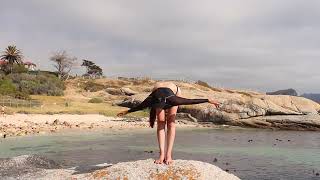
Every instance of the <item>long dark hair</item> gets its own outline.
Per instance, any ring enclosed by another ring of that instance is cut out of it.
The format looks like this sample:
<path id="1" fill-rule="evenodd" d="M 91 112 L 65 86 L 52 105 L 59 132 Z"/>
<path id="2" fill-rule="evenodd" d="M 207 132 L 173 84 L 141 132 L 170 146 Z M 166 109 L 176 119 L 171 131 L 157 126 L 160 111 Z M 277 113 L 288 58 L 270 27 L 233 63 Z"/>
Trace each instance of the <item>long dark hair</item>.
<path id="1" fill-rule="evenodd" d="M 150 110 L 149 122 L 151 129 L 152 127 L 153 129 L 154 125 L 156 118 L 156 108 L 152 107 Z"/>

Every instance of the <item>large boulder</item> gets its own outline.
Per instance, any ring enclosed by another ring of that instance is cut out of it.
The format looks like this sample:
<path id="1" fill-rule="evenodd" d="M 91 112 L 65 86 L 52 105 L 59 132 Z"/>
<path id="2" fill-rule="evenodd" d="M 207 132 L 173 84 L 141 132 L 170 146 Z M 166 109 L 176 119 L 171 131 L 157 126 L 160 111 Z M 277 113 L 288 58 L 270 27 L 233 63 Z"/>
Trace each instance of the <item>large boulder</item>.
<path id="1" fill-rule="evenodd" d="M 135 91 L 134 91 L 131 89 L 127 87 L 124 87 L 120 88 L 120 91 L 124 93 L 125 95 L 130 96 L 137 94 L 139 94 Z"/>
<path id="2" fill-rule="evenodd" d="M 142 179 L 140 180 L 148 179 L 152 180 L 181 179 L 189 179 L 206 180 L 210 179 L 217 180 L 238 180 L 239 178 L 222 170 L 219 168 L 211 164 L 203 162 L 190 160 L 175 160 L 173 165 L 163 165 L 155 164 L 153 159 L 148 159 L 146 160 L 140 160 L 131 162 L 127 162 L 119 163 L 107 168 L 93 172 L 87 177 L 94 179 L 103 179 L 101 178 L 110 179 Z"/>
<path id="3" fill-rule="evenodd" d="M 127 180 L 161 180 L 178 179 L 213 180 L 239 180 L 239 178 L 232 174 L 228 173 L 217 167 L 211 164 L 203 162 L 190 160 L 175 160 L 172 165 L 155 164 L 153 159 L 148 159 L 144 160 L 141 160 L 129 162 L 124 162 L 118 163 L 114 165 L 108 165 L 105 167 L 95 168 L 99 170 L 87 170 L 83 172 L 80 172 L 76 170 L 66 169 L 43 170 L 35 173 L 27 174 L 21 177 L 21 179 L 77 179 L 79 180 L 84 179 L 88 180 L 93 179 L 101 179 L 116 180 L 120 179 Z"/>
<path id="4" fill-rule="evenodd" d="M 120 89 L 116 88 L 112 88 L 110 87 L 111 88 L 106 88 L 105 91 L 110 94 L 113 95 L 124 95 L 124 94 Z"/>

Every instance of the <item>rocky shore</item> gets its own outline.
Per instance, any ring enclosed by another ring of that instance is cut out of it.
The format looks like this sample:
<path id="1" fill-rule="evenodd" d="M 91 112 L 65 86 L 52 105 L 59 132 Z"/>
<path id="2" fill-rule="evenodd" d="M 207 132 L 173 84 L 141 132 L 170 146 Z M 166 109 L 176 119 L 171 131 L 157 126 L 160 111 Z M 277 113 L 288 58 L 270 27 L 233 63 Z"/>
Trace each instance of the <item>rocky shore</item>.
<path id="1" fill-rule="evenodd" d="M 209 104 L 201 104 L 190 106 L 182 106 L 179 108 L 179 112 L 190 114 L 193 117 L 199 122 L 211 122 L 215 124 L 224 124 L 245 127 L 249 127 L 275 129 L 296 130 L 320 130 L 320 104 L 306 98 L 286 95 L 269 95 L 257 92 L 245 90 L 238 90 L 222 89 L 210 87 L 206 87 L 202 85 L 179 82 L 175 82 L 182 90 L 183 97 L 192 98 L 206 98 L 210 97 L 216 99 L 221 103 L 221 107 L 217 109 L 213 106 Z M 118 105 L 126 107 L 132 107 L 141 102 L 149 93 L 142 92 L 129 97 L 124 100 L 117 103 Z"/>
<path id="2" fill-rule="evenodd" d="M 76 167 L 72 168 L 64 169 L 53 161 L 37 155 L 26 155 L 13 158 L 0 160 L 0 174 L 2 178 L 13 179 L 59 179 L 105 179 L 116 180 L 120 179 L 127 180 L 142 180 L 146 179 L 155 180 L 183 179 L 206 180 L 210 179 L 219 180 L 238 180 L 239 178 L 211 164 L 203 162 L 190 160 L 175 160 L 173 165 L 155 164 L 153 159 L 140 160 L 129 162 L 123 162 L 112 165 L 113 164 L 102 164 L 86 168 L 86 170 L 82 170 Z"/>

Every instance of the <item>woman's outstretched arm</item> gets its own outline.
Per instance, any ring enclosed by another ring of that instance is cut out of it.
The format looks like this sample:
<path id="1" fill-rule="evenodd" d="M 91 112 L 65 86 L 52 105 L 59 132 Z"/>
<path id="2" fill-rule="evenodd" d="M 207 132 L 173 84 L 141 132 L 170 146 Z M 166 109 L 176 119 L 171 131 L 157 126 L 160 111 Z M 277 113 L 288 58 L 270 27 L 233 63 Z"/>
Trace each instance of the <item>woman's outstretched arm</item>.
<path id="1" fill-rule="evenodd" d="M 121 111 L 117 116 L 122 116 L 129 113 L 141 110 L 151 106 L 152 102 L 152 96 L 149 95 L 145 100 L 138 105 L 132 108 L 131 108 L 128 110 Z"/>
<path id="2" fill-rule="evenodd" d="M 173 96 L 167 99 L 168 103 L 169 103 L 174 106 L 183 105 L 190 105 L 194 104 L 207 103 L 207 102 L 213 104 L 217 107 L 219 107 L 219 103 L 217 101 L 210 99 L 190 99 L 177 96 Z"/>

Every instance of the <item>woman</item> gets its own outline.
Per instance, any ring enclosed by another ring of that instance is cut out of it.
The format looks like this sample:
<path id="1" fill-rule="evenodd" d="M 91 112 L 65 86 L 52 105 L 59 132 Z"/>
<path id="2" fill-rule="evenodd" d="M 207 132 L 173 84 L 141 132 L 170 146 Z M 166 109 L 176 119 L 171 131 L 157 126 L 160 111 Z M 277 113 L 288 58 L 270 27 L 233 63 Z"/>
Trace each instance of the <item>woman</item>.
<path id="1" fill-rule="evenodd" d="M 149 121 L 152 129 L 154 125 L 155 119 L 157 119 L 157 135 L 160 152 L 160 156 L 154 163 L 160 164 L 164 163 L 168 165 L 173 162 L 172 157 L 172 153 L 173 145 L 175 137 L 175 119 L 178 107 L 178 105 L 186 105 L 204 103 L 209 102 L 219 108 L 219 103 L 212 99 L 187 99 L 181 97 L 181 89 L 171 82 L 159 82 L 155 84 L 155 85 L 151 94 L 141 103 L 137 106 L 119 113 L 118 116 L 122 116 L 129 113 L 144 109 L 148 107 L 151 108 Z M 165 139 L 165 126 L 167 123 L 167 139 Z M 166 152 L 165 149 L 165 142 L 166 144 Z"/>

